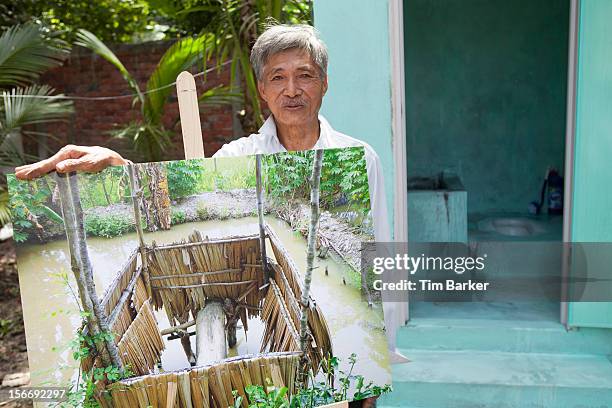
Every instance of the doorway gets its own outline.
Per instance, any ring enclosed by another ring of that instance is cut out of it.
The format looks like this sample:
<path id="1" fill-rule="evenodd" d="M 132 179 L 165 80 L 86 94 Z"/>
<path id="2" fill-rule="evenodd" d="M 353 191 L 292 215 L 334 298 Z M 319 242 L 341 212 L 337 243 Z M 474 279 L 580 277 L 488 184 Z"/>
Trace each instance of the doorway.
<path id="1" fill-rule="evenodd" d="M 562 190 L 565 158 L 568 87 L 568 47 L 570 32 L 570 0 L 517 1 L 451 0 L 403 0 L 404 60 L 406 123 L 406 152 L 408 187 L 408 241 L 445 242 L 563 241 L 564 220 L 556 204 L 550 200 L 551 185 Z M 411 317 L 434 316 L 559 321 L 559 302 L 541 302 L 530 304 L 509 302 L 492 304 L 411 304 Z M 452 197 L 454 220 L 448 217 L 449 193 Z M 429 195 L 423 193 L 422 183 L 433 185 Z M 447 217 L 436 217 L 436 211 L 446 211 Z M 558 177 L 551 177 L 551 169 L 555 169 Z"/>

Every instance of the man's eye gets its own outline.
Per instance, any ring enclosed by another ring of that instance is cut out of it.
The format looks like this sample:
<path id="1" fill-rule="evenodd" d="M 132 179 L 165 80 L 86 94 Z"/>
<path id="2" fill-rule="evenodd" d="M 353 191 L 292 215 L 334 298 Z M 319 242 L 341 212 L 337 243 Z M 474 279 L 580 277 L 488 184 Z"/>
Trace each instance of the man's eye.
<path id="1" fill-rule="evenodd" d="M 270 79 L 273 81 L 277 81 L 282 80 L 282 76 L 274 76 Z"/>
<path id="2" fill-rule="evenodd" d="M 312 75 L 310 74 L 304 73 L 306 74 L 302 74 L 301 73 L 300 78 L 306 79 L 308 79 L 312 78 Z"/>

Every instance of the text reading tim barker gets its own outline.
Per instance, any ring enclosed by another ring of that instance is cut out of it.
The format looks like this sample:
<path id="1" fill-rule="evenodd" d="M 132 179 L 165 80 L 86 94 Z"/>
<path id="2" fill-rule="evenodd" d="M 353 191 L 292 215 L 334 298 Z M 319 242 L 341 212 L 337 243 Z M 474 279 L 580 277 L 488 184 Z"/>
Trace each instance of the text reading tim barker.
<path id="1" fill-rule="evenodd" d="M 413 275 L 420 271 L 445 271 L 452 272 L 458 275 L 462 275 L 466 272 L 475 271 L 482 271 L 485 267 L 486 254 L 480 257 L 451 257 L 429 256 L 423 255 L 416 257 L 405 254 L 397 254 L 393 256 L 372 258 L 372 269 L 375 274 L 380 275 L 386 272 L 406 271 Z M 490 282 L 486 282 L 467 280 L 446 279 L 442 281 L 433 281 L 429 279 L 406 279 L 385 281 L 376 278 L 373 283 L 374 290 L 393 291 L 484 291 L 489 290 Z"/>

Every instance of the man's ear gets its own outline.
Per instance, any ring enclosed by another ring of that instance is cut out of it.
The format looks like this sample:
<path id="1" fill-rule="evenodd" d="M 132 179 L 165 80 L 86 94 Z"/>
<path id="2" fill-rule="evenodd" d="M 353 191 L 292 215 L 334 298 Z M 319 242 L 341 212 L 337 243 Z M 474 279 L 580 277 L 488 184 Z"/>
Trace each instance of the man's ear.
<path id="1" fill-rule="evenodd" d="M 258 80 L 257 82 L 257 86 L 260 96 L 264 101 L 268 102 L 267 99 L 267 97 L 265 93 L 263 82 Z"/>
<path id="2" fill-rule="evenodd" d="M 326 75 L 323 80 L 323 96 L 325 95 L 328 89 L 328 76 Z"/>

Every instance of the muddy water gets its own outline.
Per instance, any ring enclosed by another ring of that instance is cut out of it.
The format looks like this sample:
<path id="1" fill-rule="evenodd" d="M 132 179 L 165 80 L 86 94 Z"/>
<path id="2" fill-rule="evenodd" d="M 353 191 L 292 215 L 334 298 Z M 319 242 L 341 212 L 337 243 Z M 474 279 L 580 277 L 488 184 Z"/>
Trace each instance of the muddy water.
<path id="1" fill-rule="evenodd" d="M 68 345 L 80 320 L 74 297 L 57 272 L 62 272 L 71 275 L 66 241 L 57 241 L 48 244 L 23 246 L 18 248 L 18 266 L 30 365 L 33 385 L 66 383 L 76 372 Z M 353 352 L 359 356 L 354 372 L 365 374 L 367 378 L 379 383 L 390 382 L 387 364 L 385 335 L 382 329 L 382 311 L 378 308 L 370 309 L 360 299 L 358 287 L 343 284 L 342 276 L 348 273 L 347 267 L 331 259 L 317 260 L 312 289 L 314 297 L 323 311 L 331 331 L 335 354 L 348 364 L 348 356 Z M 88 238 L 88 246 L 94 270 L 97 290 L 101 294 L 138 243 L 135 233 L 112 239 Z M 244 218 L 236 220 L 196 222 L 174 226 L 172 230 L 145 234 L 146 242 L 168 243 L 185 238 L 194 228 L 211 237 L 257 233 L 257 218 Z M 268 216 L 266 221 L 275 231 L 299 268 L 305 267 L 306 240 L 292 231 L 284 222 Z M 249 320 L 248 337 L 239 328 L 237 348 L 229 351 L 230 355 L 258 352 L 263 328 L 261 321 L 257 318 Z M 179 341 L 167 341 L 167 347 L 162 356 L 162 366 L 164 370 L 173 370 L 189 366 Z M 156 314 L 160 329 L 169 326 L 165 313 L 161 311 Z M 195 336 L 191 337 L 195 352 Z M 326 268 L 330 276 L 324 276 Z M 77 287 L 71 279 L 72 287 Z"/>

